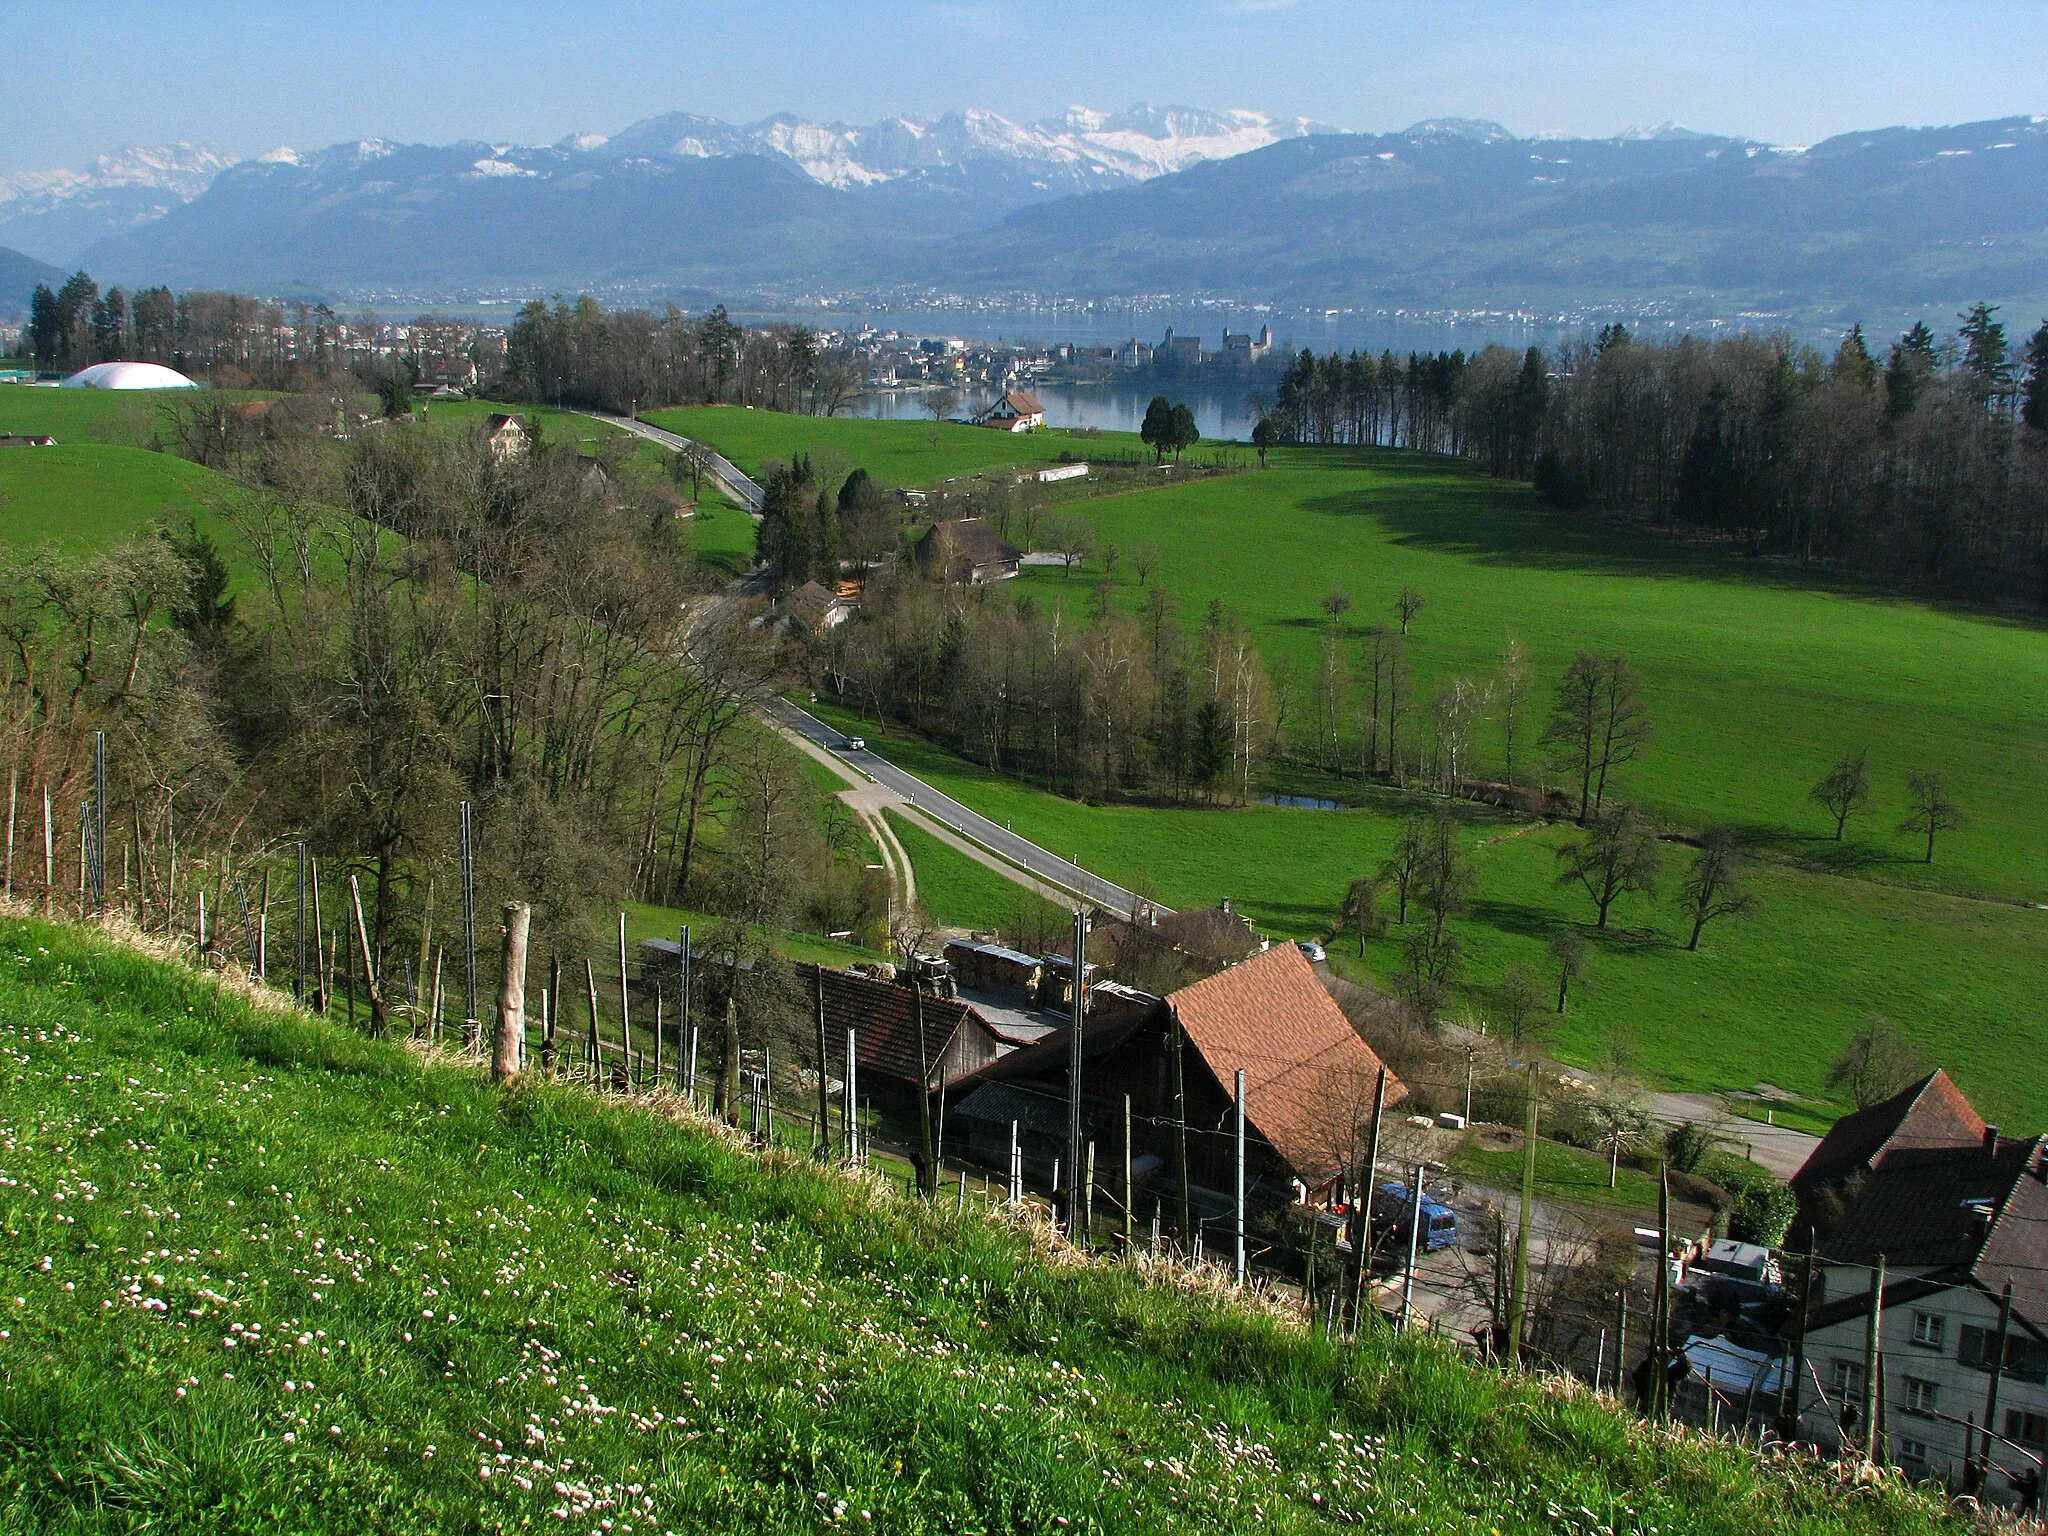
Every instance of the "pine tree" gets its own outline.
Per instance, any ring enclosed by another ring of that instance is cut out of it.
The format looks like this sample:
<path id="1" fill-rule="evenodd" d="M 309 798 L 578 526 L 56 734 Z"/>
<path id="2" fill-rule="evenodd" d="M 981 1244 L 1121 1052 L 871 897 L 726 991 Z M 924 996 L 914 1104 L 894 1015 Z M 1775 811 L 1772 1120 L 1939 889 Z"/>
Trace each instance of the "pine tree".
<path id="1" fill-rule="evenodd" d="M 2048 321 L 2044 321 L 2041 327 L 2029 338 L 2024 351 L 2025 369 L 2021 391 L 2020 416 L 2026 427 L 2035 433 L 2048 433 Z"/>

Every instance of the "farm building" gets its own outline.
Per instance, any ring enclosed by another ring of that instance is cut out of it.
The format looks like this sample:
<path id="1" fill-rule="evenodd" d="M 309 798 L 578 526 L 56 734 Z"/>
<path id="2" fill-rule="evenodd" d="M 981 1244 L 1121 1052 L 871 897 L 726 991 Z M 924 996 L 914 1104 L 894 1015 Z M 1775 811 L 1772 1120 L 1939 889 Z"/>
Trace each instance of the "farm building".
<path id="1" fill-rule="evenodd" d="M 495 456 L 501 459 L 524 453 L 528 445 L 528 433 L 524 424 L 518 417 L 502 413 L 492 413 L 486 419 L 482 429 L 484 441 Z"/>
<path id="2" fill-rule="evenodd" d="M 52 436 L 44 434 L 0 434 L 0 448 L 15 447 L 42 447 L 57 446 L 57 440 Z"/>
<path id="3" fill-rule="evenodd" d="M 1005 392 L 1001 398 L 973 419 L 976 425 L 1012 432 L 1035 431 L 1045 425 L 1045 412 L 1041 403 L 1027 391 L 1013 389 Z"/>
<path id="4" fill-rule="evenodd" d="M 972 517 L 941 520 L 933 524 L 913 547 L 920 571 L 956 585 L 977 585 L 1017 576 L 1022 553 L 1004 540 L 985 518 Z"/>
<path id="5" fill-rule="evenodd" d="M 788 620 L 793 626 L 813 634 L 820 634 L 835 627 L 851 616 L 855 603 L 836 589 L 814 580 L 805 583 L 788 594 L 781 605 Z"/>
<path id="6" fill-rule="evenodd" d="M 1319 1191 L 1350 1170 L 1361 1149 L 1381 1061 L 1350 1024 L 1297 949 L 1286 944 L 1159 1000 L 1132 993 L 1130 1005 L 1092 1015 L 1083 1032 L 1083 1134 L 1105 1149 L 1101 1162 L 1120 1162 L 1125 1095 L 1130 1098 L 1136 1183 L 1146 1198 L 1176 1198 L 1183 1121 L 1191 1209 L 1216 1213 L 1228 1208 L 1234 1179 L 1232 1120 L 1235 1073 L 1245 1070 L 1249 1202 L 1267 1208 L 1294 1200 L 1296 1182 Z M 1041 1179 L 1065 1150 L 1067 1075 L 1072 1030 L 1062 1028 L 1037 1045 L 1007 1055 L 948 1089 L 948 1123 L 977 1158 L 1001 1168 L 1007 1162 L 1012 1120 L 1017 1122 L 1028 1170 Z M 1184 1090 L 1184 1115 L 1177 1113 L 1173 1068 L 1177 1056 Z M 1404 1100 L 1407 1091 L 1390 1073 L 1388 1103 Z"/>
<path id="7" fill-rule="evenodd" d="M 796 968 L 796 982 L 808 1000 L 816 1000 L 822 987 L 828 1054 L 842 1054 L 848 1029 L 854 1030 L 860 1098 L 893 1110 L 913 1109 L 920 1082 L 927 1093 L 994 1063 L 1010 1046 L 967 1004 L 935 997 L 889 982 L 807 964 Z M 915 1027 L 920 1009 L 924 1028 L 925 1064 L 920 1074 Z"/>
<path id="8" fill-rule="evenodd" d="M 1889 1101 L 1847 1118 L 1819 1146 L 1793 1181 L 1805 1200 L 1826 1191 L 1815 1288 L 1802 1333 L 1807 1371 L 1797 1376 L 1800 1438 L 1831 1448 L 1861 1433 L 1875 1386 L 1889 1461 L 1915 1475 L 1961 1483 L 1973 1449 L 1992 1464 L 1981 1498 L 2025 1506 L 2039 1496 L 2039 1456 L 2048 1452 L 2048 1138 L 2005 1138 L 1983 1122 L 1942 1073 L 1935 1073 Z M 1868 1375 L 1872 1283 L 1881 1263 L 1875 1382 Z M 1977 1425 L 2003 1437 L 1986 1445 Z"/>

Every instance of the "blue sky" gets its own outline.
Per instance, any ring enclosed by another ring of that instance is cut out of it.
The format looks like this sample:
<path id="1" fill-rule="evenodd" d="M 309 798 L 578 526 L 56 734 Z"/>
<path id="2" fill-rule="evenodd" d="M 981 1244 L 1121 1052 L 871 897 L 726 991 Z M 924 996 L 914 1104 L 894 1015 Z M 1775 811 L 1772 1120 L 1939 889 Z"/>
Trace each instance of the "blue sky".
<path id="1" fill-rule="evenodd" d="M 189 140 L 240 154 L 374 136 L 434 142 L 468 137 L 542 143 L 677 108 L 745 122 L 778 110 L 851 121 L 979 106 L 1027 119 L 1079 102 L 1112 110 L 1141 100 L 1301 114 L 1345 128 L 1392 131 L 1425 116 L 1489 116 L 1516 130 L 1602 135 L 1662 121 L 1801 144 L 1854 128 L 2048 112 L 2048 5 L 2042 0 L 1718 0 L 1522 0 L 1124 0 L 1086 5 L 1075 0 L 670 0 L 491 0 L 320 0 L 7 0 L 11 110 L 0 143 L 0 172 L 70 165 L 122 144 Z"/>

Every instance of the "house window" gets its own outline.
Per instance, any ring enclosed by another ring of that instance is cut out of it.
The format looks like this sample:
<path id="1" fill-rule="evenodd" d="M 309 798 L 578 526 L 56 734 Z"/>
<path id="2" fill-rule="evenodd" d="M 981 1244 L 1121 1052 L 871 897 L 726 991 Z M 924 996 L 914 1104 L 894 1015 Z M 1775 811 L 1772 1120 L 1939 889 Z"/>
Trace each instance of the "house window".
<path id="1" fill-rule="evenodd" d="M 2005 1433 L 2007 1438 L 2025 1445 L 2038 1446 L 2048 1445 L 2048 1415 L 2010 1408 L 2005 1414 Z"/>
<path id="2" fill-rule="evenodd" d="M 1945 1318 L 1940 1315 L 1916 1311 L 1913 1315 L 1912 1341 L 1915 1345 L 1939 1349 L 1944 1346 Z"/>
<path id="3" fill-rule="evenodd" d="M 1931 1414 L 1938 1409 L 1939 1388 L 1935 1382 L 1909 1377 L 1906 1382 L 1905 1412 L 1919 1414 Z"/>
<path id="4" fill-rule="evenodd" d="M 1832 1388 L 1839 1398 L 1860 1399 L 1864 1389 L 1864 1373 L 1860 1362 L 1845 1360 L 1835 1360 L 1833 1367 Z"/>
<path id="5" fill-rule="evenodd" d="M 1897 1443 L 1898 1459 L 1902 1464 L 1915 1469 L 1924 1470 L 1929 1458 L 1929 1448 L 1925 1442 L 1909 1438 L 1900 1438 Z"/>

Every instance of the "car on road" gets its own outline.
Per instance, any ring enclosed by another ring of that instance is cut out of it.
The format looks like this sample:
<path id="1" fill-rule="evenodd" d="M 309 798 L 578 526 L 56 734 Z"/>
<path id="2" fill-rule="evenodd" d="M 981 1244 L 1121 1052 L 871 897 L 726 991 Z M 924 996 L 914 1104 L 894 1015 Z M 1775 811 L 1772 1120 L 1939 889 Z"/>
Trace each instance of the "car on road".
<path id="1" fill-rule="evenodd" d="M 1297 941 L 1297 947 L 1305 957 L 1312 963 L 1322 963 L 1326 961 L 1327 955 L 1324 947 L 1321 943 L 1314 941 Z"/>
<path id="2" fill-rule="evenodd" d="M 1403 1249 L 1407 1243 L 1410 1218 L 1414 1205 L 1409 1188 L 1403 1184 L 1387 1183 L 1378 1186 L 1373 1203 L 1373 1225 Z M 1456 1211 L 1430 1197 L 1425 1190 L 1420 1201 L 1421 1224 L 1420 1249 L 1425 1253 L 1459 1244 L 1460 1236 Z"/>
<path id="3" fill-rule="evenodd" d="M 867 750 L 864 738 L 857 736 L 849 736 L 844 739 L 842 751 L 858 752 Z"/>

